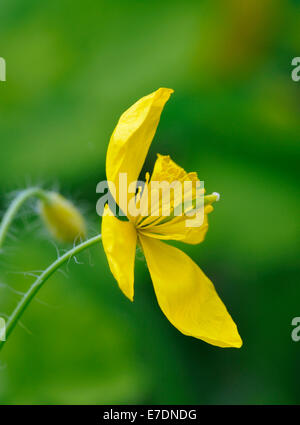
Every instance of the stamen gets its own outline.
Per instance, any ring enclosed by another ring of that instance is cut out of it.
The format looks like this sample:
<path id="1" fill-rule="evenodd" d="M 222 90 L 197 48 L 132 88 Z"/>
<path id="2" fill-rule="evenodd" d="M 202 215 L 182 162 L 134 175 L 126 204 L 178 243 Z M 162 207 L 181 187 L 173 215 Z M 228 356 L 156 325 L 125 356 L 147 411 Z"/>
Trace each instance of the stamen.
<path id="1" fill-rule="evenodd" d="M 216 196 L 217 196 L 216 202 L 218 202 L 220 199 L 220 194 L 217 192 L 213 192 L 212 194 Z"/>

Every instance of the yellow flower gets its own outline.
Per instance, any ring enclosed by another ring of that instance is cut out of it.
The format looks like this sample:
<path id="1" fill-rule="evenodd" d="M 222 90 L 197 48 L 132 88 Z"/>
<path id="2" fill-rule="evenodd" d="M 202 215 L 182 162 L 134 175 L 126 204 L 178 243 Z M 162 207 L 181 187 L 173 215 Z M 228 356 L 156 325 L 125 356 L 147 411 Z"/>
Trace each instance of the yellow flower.
<path id="1" fill-rule="evenodd" d="M 203 241 L 208 227 L 207 214 L 213 210 L 211 203 L 217 199 L 217 195 L 205 196 L 204 221 L 200 227 L 185 227 L 186 216 L 154 217 L 153 213 L 146 217 L 140 215 L 134 216 L 127 213 L 128 221 L 120 220 L 112 214 L 107 205 L 102 221 L 102 235 L 104 248 L 111 271 L 124 294 L 133 302 L 134 292 L 134 267 L 137 242 L 142 247 L 150 273 L 159 305 L 162 310 L 171 323 L 184 334 L 201 339 L 211 344 L 222 347 L 241 347 L 242 342 L 235 324 L 217 293 L 212 283 L 201 270 L 184 252 L 160 240 L 176 240 L 191 244 L 197 244 Z M 141 99 L 128 109 L 121 117 L 111 137 L 107 153 L 106 164 L 107 180 L 115 184 L 114 196 L 117 201 L 120 195 L 119 178 L 120 173 L 127 173 L 129 183 L 137 180 L 158 125 L 161 113 L 173 90 L 161 88 L 153 93 Z M 151 180 L 156 181 L 198 181 L 197 173 L 187 173 L 167 156 L 159 155 L 155 164 Z M 137 195 L 133 194 L 126 200 L 128 204 L 133 196 L 140 207 L 145 200 L 144 192 Z M 171 199 L 172 212 L 176 204 L 176 199 Z M 146 176 L 146 185 L 149 185 L 149 175 Z M 118 205 L 127 212 L 126 205 Z M 161 210 L 162 205 L 158 203 L 156 207 Z"/>

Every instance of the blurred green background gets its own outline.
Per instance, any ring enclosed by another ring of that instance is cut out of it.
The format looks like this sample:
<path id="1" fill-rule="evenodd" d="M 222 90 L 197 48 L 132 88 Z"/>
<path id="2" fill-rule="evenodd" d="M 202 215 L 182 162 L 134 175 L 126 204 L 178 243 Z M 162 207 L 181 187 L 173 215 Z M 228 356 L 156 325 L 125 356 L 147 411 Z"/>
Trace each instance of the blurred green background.
<path id="1" fill-rule="evenodd" d="M 258 403 L 299 403 L 300 344 L 291 340 L 291 319 L 300 315 L 299 259 L 297 255 L 299 198 L 298 194 L 300 85 L 291 80 L 291 59 L 300 55 L 300 2 L 283 0 L 171 1 L 87 0 L 82 2 L 71 0 L 1 0 L 0 23 L 0 55 L 7 61 L 7 83 L 0 83 L 0 207 L 3 212 L 15 190 L 39 183 L 46 188 L 58 188 L 81 207 L 89 223 L 90 236 L 100 231 L 100 220 L 95 211 L 97 183 L 105 178 L 105 155 L 110 135 L 121 113 L 136 100 L 162 86 L 174 88 L 175 92 L 165 109 L 146 164 L 151 172 L 156 153 L 168 154 L 186 170 L 198 172 L 208 192 L 219 191 L 222 197 L 210 219 L 210 230 L 202 246 L 182 246 L 210 277 L 239 327 L 245 345 L 240 349 L 221 349 L 182 335 L 167 321 L 157 304 L 146 264 L 141 257 L 136 263 L 136 300 L 132 305 L 121 293 L 112 277 L 101 245 L 80 256 L 80 264 L 71 263 L 51 278 L 33 302 L 9 340 L 0 357 L 0 404 L 51 403 L 193 403 L 197 404 Z M 43 269 L 56 258 L 56 249 L 34 213 L 35 203 L 28 204 L 15 224 L 0 260 L 0 311 L 2 316 L 10 314 L 20 296 L 16 291 L 25 291 L 34 278 L 22 272 Z"/>

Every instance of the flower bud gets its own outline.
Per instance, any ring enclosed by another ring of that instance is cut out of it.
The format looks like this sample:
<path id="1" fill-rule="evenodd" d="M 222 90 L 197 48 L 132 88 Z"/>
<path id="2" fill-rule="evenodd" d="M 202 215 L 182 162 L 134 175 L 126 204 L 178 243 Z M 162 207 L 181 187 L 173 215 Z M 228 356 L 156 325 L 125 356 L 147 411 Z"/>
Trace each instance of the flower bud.
<path id="1" fill-rule="evenodd" d="M 86 232 L 86 228 L 84 220 L 77 208 L 69 201 L 59 194 L 55 192 L 47 192 L 47 197 L 39 202 L 39 208 L 40 214 L 46 226 L 54 237 L 60 241 L 72 243 L 77 240 L 85 238 Z"/>

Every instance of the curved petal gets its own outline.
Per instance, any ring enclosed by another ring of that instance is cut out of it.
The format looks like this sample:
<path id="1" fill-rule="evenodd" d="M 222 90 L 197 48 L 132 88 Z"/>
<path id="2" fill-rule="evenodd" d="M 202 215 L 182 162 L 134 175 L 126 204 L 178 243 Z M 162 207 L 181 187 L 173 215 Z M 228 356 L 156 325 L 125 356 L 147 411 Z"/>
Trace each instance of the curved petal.
<path id="1" fill-rule="evenodd" d="M 109 208 L 106 206 L 102 221 L 102 240 L 105 253 L 107 257 L 110 269 L 118 283 L 119 287 L 128 298 L 133 302 L 134 290 L 134 267 L 136 247 L 136 241 L 137 237 L 134 225 L 129 221 L 122 221 L 111 214 Z"/>
<path id="2" fill-rule="evenodd" d="M 196 337 L 214 345 L 222 347 L 240 347 L 242 342 L 236 326 L 223 303 L 217 294 L 212 283 L 195 263 L 183 252 L 156 239 L 140 236 L 140 240 L 142 245 L 159 304 L 162 310 L 172 324 L 184 334 Z"/>
<path id="3" fill-rule="evenodd" d="M 147 96 L 143 97 L 122 114 L 110 140 L 107 152 L 106 163 L 106 168 L 107 180 L 115 184 L 117 201 L 118 203 L 119 185 L 119 173 L 127 173 L 127 181 L 128 185 L 132 182 L 137 180 L 140 173 L 153 138 L 158 125 L 161 113 L 173 90 L 165 88 L 161 88 Z M 123 210 L 125 206 L 120 205 Z"/>

